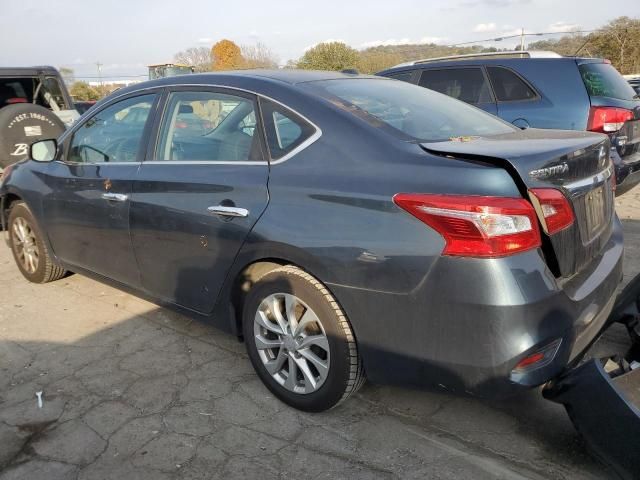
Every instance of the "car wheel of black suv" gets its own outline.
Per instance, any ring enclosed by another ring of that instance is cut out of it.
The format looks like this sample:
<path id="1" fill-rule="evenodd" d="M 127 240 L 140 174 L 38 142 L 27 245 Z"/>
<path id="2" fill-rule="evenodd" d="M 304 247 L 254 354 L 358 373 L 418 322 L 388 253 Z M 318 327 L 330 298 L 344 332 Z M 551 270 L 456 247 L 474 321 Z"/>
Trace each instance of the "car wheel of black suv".
<path id="1" fill-rule="evenodd" d="M 249 356 L 258 375 L 273 394 L 292 407 L 306 411 L 317 412 L 332 408 L 357 391 L 364 382 L 364 373 L 355 338 L 348 320 L 336 301 L 324 285 L 307 273 L 294 266 L 286 266 L 275 269 L 263 276 L 248 293 L 243 310 L 243 332 Z"/>
<path id="2" fill-rule="evenodd" d="M 9 214 L 8 225 L 11 247 L 15 261 L 24 277 L 32 283 L 45 283 L 62 278 L 67 273 L 64 269 L 54 264 L 43 241 L 41 232 L 30 210 L 24 202 L 13 203 Z"/>

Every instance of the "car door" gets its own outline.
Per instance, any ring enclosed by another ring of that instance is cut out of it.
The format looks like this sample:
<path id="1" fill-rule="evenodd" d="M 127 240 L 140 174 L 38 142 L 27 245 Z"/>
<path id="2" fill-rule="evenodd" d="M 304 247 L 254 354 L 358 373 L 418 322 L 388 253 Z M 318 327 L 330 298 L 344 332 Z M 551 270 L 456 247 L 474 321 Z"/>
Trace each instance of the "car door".
<path id="1" fill-rule="evenodd" d="M 129 222 L 130 199 L 132 183 L 144 154 L 151 119 L 158 97 L 158 93 L 146 93 L 116 100 L 97 111 L 71 132 L 63 142 L 63 155 L 61 161 L 52 162 L 48 168 L 45 180 L 49 188 L 43 199 L 46 227 L 53 250 L 64 263 L 94 272 L 132 286 L 139 286 L 139 274 L 130 239 Z"/>
<path id="2" fill-rule="evenodd" d="M 495 100 L 491 91 L 490 85 L 485 75 L 483 68 L 478 66 L 471 66 L 469 67 L 456 67 L 429 69 L 425 69 L 421 72 L 418 84 L 423 87 L 428 88 L 473 105 L 495 115 L 497 111 Z"/>
<path id="3" fill-rule="evenodd" d="M 267 184 L 269 172 L 259 120 L 257 99 L 254 95 L 233 90 L 191 87 L 174 89 L 168 92 L 162 118 L 155 127 L 157 141 L 149 150 L 133 185 L 131 212 L 132 242 L 140 270 L 143 288 L 153 296 L 202 313 L 211 312 L 228 271 L 249 232 L 268 204 Z"/>
<path id="4" fill-rule="evenodd" d="M 553 114 L 549 110 L 551 106 L 543 102 L 541 98 L 531 85 L 511 69 L 501 66 L 487 66 L 487 73 L 492 85 L 497 102 L 497 112 L 498 116 L 520 128 L 537 127 L 550 128 L 551 122 L 543 120 Z M 541 115 L 543 119 L 542 125 L 538 120 Z"/>

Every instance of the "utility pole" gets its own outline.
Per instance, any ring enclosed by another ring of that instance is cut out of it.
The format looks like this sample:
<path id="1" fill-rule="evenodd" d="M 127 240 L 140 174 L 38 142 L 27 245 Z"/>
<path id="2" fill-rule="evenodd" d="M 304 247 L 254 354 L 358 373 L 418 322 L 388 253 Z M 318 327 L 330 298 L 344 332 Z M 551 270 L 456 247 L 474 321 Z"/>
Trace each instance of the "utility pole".
<path id="1" fill-rule="evenodd" d="M 521 38 L 520 51 L 522 52 L 524 51 L 525 43 L 525 37 L 524 28 L 521 28 Z"/>
<path id="2" fill-rule="evenodd" d="M 102 94 L 103 88 L 102 78 L 101 71 L 101 67 L 104 65 L 98 61 L 96 63 L 98 75 L 98 79 L 100 87 L 101 94 Z"/>

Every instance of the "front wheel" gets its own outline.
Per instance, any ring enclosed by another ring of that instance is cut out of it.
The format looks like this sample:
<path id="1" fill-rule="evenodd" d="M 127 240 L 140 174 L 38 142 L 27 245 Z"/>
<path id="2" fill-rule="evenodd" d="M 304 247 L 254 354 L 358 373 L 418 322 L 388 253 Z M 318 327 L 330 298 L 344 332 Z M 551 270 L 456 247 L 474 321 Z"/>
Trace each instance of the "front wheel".
<path id="1" fill-rule="evenodd" d="M 348 320 L 329 291 L 316 279 L 297 267 L 285 266 L 271 271 L 261 278 L 248 293 L 243 310 L 243 332 L 249 357 L 258 375 L 272 393 L 289 405 L 300 410 L 317 412 L 332 408 L 357 391 L 364 382 L 364 374 L 355 338 Z"/>
<path id="2" fill-rule="evenodd" d="M 26 279 L 34 283 L 46 283 L 63 277 L 66 273 L 64 269 L 58 266 L 52 261 L 34 217 L 27 205 L 23 202 L 19 202 L 12 205 L 9 216 L 8 226 L 11 249 L 18 268 Z"/>

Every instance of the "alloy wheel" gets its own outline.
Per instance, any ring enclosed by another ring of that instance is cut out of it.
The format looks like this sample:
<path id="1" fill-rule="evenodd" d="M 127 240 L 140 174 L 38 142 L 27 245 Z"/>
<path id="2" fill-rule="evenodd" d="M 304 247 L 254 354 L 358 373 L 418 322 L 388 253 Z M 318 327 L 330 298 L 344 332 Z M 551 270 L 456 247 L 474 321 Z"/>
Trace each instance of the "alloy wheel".
<path id="1" fill-rule="evenodd" d="M 279 384 L 289 391 L 300 394 L 308 394 L 317 391 L 326 381 L 330 366 L 330 350 L 327 336 L 320 320 L 314 311 L 299 298 L 294 295 L 285 293 L 274 293 L 263 299 L 255 315 L 254 326 L 254 339 L 260 359 L 268 372 Z"/>
<path id="2" fill-rule="evenodd" d="M 36 239 L 35 233 L 27 221 L 23 217 L 18 217 L 14 220 L 12 229 L 13 237 L 13 243 L 16 250 L 16 255 L 19 261 L 26 272 L 32 274 L 37 271 L 39 263 L 39 250 Z"/>

